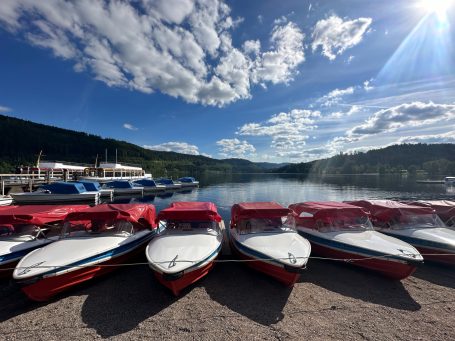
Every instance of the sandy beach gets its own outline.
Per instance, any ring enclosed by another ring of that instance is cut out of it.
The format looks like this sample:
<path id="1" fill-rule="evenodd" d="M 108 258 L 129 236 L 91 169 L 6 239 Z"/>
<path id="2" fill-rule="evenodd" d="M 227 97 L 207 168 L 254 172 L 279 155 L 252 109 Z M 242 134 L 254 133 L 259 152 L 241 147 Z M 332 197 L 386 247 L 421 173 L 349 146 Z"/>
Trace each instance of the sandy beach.
<path id="1" fill-rule="evenodd" d="M 5 281 L 1 282 L 0 315 L 1 338 L 7 340 L 41 339 L 46 340 L 109 338 L 117 339 L 228 340 L 243 340 L 247 339 L 270 340 L 304 339 L 321 340 L 444 340 L 455 339 L 455 269 L 428 264 L 422 267 L 411 277 L 401 282 L 392 281 L 348 265 L 321 261 L 311 261 L 307 271 L 292 289 L 286 288 L 264 275 L 255 272 L 243 265 L 230 263 L 218 264 L 205 279 L 184 291 L 180 298 L 176 298 L 157 282 L 147 266 L 128 267 L 74 289 L 44 304 L 29 301 L 12 282 Z"/>

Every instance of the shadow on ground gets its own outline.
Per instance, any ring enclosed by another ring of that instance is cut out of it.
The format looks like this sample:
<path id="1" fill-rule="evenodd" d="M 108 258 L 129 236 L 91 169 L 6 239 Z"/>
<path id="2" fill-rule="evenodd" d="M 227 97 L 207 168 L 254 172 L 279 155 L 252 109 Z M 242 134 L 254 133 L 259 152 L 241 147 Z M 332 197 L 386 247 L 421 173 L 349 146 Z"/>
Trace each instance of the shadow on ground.
<path id="1" fill-rule="evenodd" d="M 224 263 L 216 265 L 212 271 L 203 282 L 206 291 L 213 300 L 242 315 L 254 321 L 263 325 L 268 325 L 275 324 L 284 318 L 283 309 L 287 302 L 292 289 L 285 286 L 269 277 L 238 263 Z"/>
<path id="2" fill-rule="evenodd" d="M 12 279 L 2 279 L 0 282 L 0 323 L 14 317 L 42 307 L 45 303 L 34 302 L 28 299 L 25 294 L 23 294 L 18 285 L 14 283 Z"/>
<path id="3" fill-rule="evenodd" d="M 415 277 L 429 282 L 437 285 L 446 287 L 451 288 L 455 288 L 455 266 L 443 265 L 435 263 L 429 262 L 425 262 L 425 264 L 417 269 L 417 271 L 412 275 Z"/>
<path id="4" fill-rule="evenodd" d="M 94 328 L 101 337 L 106 338 L 127 332 L 135 328 L 138 324 L 163 310 L 177 300 L 163 287 L 156 280 L 152 272 L 148 266 L 144 265 L 142 266 L 132 266 L 110 274 L 104 280 L 100 281 L 79 293 L 88 295 L 82 306 L 81 316 L 83 321 L 90 328 Z"/>
<path id="5" fill-rule="evenodd" d="M 370 271 L 359 268 L 345 263 L 316 260 L 311 260 L 308 265 L 308 271 L 301 276 L 301 281 L 309 282 L 336 293 L 371 303 L 402 310 L 413 311 L 419 310 L 422 307 L 413 299 L 400 281 L 392 280 Z"/>

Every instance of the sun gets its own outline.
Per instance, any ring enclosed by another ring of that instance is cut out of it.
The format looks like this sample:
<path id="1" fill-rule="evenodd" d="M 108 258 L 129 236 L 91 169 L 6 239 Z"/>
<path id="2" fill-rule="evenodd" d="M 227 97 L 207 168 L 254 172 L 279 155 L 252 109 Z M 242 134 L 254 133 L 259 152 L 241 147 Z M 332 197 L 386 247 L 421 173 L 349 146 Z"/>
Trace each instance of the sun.
<path id="1" fill-rule="evenodd" d="M 453 0 L 420 0 L 419 5 L 427 14 L 431 14 L 433 13 L 437 15 L 440 17 L 445 16 L 446 13 L 453 3 Z"/>

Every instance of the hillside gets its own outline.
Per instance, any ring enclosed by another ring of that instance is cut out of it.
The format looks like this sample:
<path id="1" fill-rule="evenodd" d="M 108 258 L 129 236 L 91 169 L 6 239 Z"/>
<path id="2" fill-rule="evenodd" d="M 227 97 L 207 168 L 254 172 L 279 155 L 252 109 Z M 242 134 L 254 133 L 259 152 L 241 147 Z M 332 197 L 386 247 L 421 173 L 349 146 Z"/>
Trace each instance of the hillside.
<path id="1" fill-rule="evenodd" d="M 152 151 L 130 143 L 102 137 L 90 134 L 49 126 L 7 116 L 0 115 L 0 135 L 2 139 L 0 146 L 0 173 L 11 172 L 17 164 L 31 165 L 35 164 L 39 151 L 43 150 L 43 159 L 50 160 L 60 160 L 90 164 L 94 164 L 97 153 L 100 159 L 104 159 L 105 149 L 109 151 L 112 160 L 115 149 L 118 149 L 118 162 L 125 163 L 139 164 L 148 172 L 159 175 L 178 173 L 192 174 L 202 171 L 237 172 L 261 172 L 262 168 L 247 160 L 232 159 L 220 160 L 209 158 L 204 156 L 190 155 L 171 152 Z"/>
<path id="2" fill-rule="evenodd" d="M 446 143 L 444 144 L 407 144 L 395 145 L 380 149 L 350 154 L 345 154 L 341 153 L 331 158 L 304 163 L 292 164 L 277 169 L 276 172 L 289 173 L 335 174 L 383 173 L 396 173 L 406 170 L 412 174 L 422 170 L 432 175 L 446 175 L 455 174 L 455 144 Z"/>

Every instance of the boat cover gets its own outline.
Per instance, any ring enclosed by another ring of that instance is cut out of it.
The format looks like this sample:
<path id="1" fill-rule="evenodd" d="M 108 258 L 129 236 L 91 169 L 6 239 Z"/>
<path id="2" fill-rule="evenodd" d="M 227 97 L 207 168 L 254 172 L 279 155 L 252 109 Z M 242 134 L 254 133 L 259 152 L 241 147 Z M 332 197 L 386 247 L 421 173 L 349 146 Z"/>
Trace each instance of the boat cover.
<path id="1" fill-rule="evenodd" d="M 122 180 L 117 181 L 106 182 L 103 187 L 112 188 L 133 188 L 134 186 L 128 181 L 120 181 Z"/>
<path id="2" fill-rule="evenodd" d="M 309 213 L 313 215 L 312 220 L 327 220 L 331 218 L 335 218 L 339 219 L 357 217 L 364 216 L 368 216 L 368 212 L 365 208 L 344 203 L 340 202 L 305 202 L 303 203 L 298 203 L 290 205 L 289 208 L 295 213 L 297 220 L 301 218 L 297 217 L 303 212 Z"/>
<path id="3" fill-rule="evenodd" d="M 448 221 L 453 218 L 455 218 L 455 201 L 441 200 L 437 200 L 432 201 L 421 201 L 411 202 L 408 204 L 429 207 L 430 207 L 436 211 L 436 212 L 439 216 L 444 222 Z"/>
<path id="4" fill-rule="evenodd" d="M 82 184 L 84 184 L 83 185 L 87 191 L 100 191 L 101 189 L 101 187 L 99 183 L 98 182 L 86 181 L 77 181 Z"/>
<path id="5" fill-rule="evenodd" d="M 188 183 L 194 182 L 196 181 L 194 177 L 182 177 L 177 180 L 181 182 Z"/>
<path id="6" fill-rule="evenodd" d="M 169 185 L 174 184 L 173 180 L 164 178 L 160 179 L 157 179 L 156 182 L 160 184 Z"/>
<path id="7" fill-rule="evenodd" d="M 233 205 L 231 209 L 231 227 L 234 227 L 240 221 L 244 219 L 257 218 L 257 219 L 264 218 L 280 218 L 288 215 L 291 211 L 287 208 L 286 208 L 275 202 L 245 202 Z"/>
<path id="8" fill-rule="evenodd" d="M 45 185 L 39 187 L 42 189 L 47 190 L 54 194 L 78 194 L 86 192 L 88 192 L 82 183 L 70 182 L 56 182 L 54 183 L 49 184 Z"/>
<path id="9" fill-rule="evenodd" d="M 49 223 L 64 220 L 67 216 L 70 213 L 85 209 L 89 207 L 88 205 L 28 205 L 24 206 L 10 206 L 9 209 L 4 210 L 0 210 L 0 224 L 4 225 L 24 224 L 43 225 Z"/>
<path id="10" fill-rule="evenodd" d="M 149 187 L 154 187 L 156 186 L 156 182 L 154 180 L 148 179 L 142 179 L 134 181 L 135 184 L 138 184 L 142 186 Z"/>
<path id="11" fill-rule="evenodd" d="M 353 205 L 363 207 L 367 209 L 375 220 L 383 222 L 388 222 L 395 219 L 399 219 L 400 216 L 407 215 L 434 214 L 435 210 L 430 207 L 419 206 L 401 203 L 396 201 L 388 200 L 362 200 L 356 201 L 345 202 Z"/>
<path id="12" fill-rule="evenodd" d="M 156 213 L 155 208 L 152 204 L 138 203 L 133 203 L 129 204 L 103 204 L 87 208 L 70 214 L 66 217 L 65 221 L 77 222 L 90 221 L 107 221 L 112 222 L 116 220 L 125 220 L 137 225 L 138 224 L 147 228 L 156 228 L 155 217 L 156 219 Z"/>
<path id="13" fill-rule="evenodd" d="M 221 222 L 221 216 L 218 214 L 216 204 L 209 202 L 173 202 L 167 209 L 161 210 L 157 217 L 157 221 L 162 220 L 172 220 L 195 221 L 212 221 Z"/>

